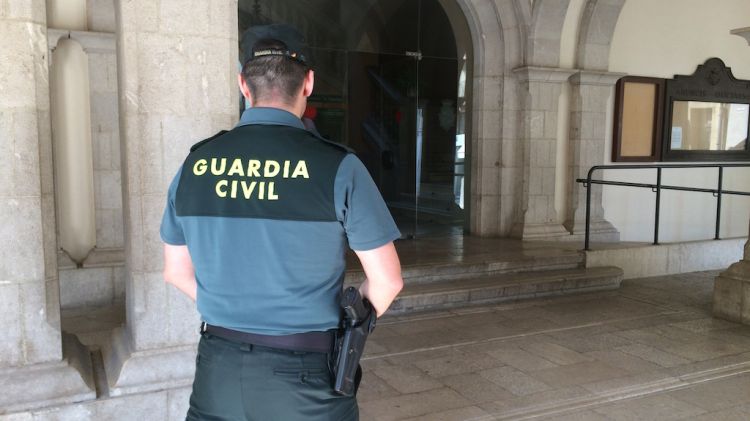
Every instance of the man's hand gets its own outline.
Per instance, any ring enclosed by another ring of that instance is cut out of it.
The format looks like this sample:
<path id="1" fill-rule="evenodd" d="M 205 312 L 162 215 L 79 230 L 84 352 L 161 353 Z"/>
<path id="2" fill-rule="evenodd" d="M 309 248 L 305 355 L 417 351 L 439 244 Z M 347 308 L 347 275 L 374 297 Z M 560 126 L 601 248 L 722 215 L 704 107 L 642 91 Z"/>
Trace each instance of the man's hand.
<path id="1" fill-rule="evenodd" d="M 195 277 L 194 269 L 190 255 L 187 246 L 177 246 L 165 244 L 164 251 L 164 270 L 163 275 L 166 282 L 172 284 L 195 301 L 197 292 L 197 283 Z"/>
<path id="2" fill-rule="evenodd" d="M 389 243 L 373 250 L 361 251 L 354 250 L 361 263 L 365 273 L 366 279 L 360 287 L 360 293 L 370 301 L 376 311 L 379 318 L 387 309 L 403 287 L 403 280 L 401 274 L 400 262 L 393 243 Z"/>

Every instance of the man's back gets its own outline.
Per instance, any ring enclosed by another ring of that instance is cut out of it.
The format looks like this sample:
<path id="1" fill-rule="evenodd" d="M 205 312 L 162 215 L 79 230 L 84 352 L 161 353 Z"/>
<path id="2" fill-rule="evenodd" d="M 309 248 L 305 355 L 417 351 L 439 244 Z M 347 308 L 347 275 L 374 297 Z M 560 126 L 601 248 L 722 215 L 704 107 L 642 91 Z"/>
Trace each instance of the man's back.
<path id="1" fill-rule="evenodd" d="M 307 61 L 301 36 L 289 27 L 254 27 L 248 57 L 238 80 L 244 96 L 253 107 L 244 112 L 238 126 L 195 145 L 170 186 L 160 234 L 165 243 L 165 279 L 196 301 L 203 321 L 188 419 L 305 420 L 357 420 L 356 398 L 334 393 L 329 370 L 340 314 L 338 303 L 344 277 L 346 245 L 356 252 L 368 277 L 359 288 L 380 316 L 403 286 L 398 259 L 392 241 L 400 235 L 368 171 L 350 151 L 307 132 L 300 119 L 315 79 Z"/>
<path id="2" fill-rule="evenodd" d="M 176 193 L 176 210 L 192 254 L 198 285 L 198 310 L 208 324 L 260 334 L 285 334 L 334 329 L 339 323 L 338 297 L 345 265 L 346 236 L 334 202 L 335 179 L 339 165 L 348 153 L 342 148 L 323 142 L 304 130 L 289 126 L 251 124 L 240 126 L 214 139 L 192 152 L 185 161 Z"/>

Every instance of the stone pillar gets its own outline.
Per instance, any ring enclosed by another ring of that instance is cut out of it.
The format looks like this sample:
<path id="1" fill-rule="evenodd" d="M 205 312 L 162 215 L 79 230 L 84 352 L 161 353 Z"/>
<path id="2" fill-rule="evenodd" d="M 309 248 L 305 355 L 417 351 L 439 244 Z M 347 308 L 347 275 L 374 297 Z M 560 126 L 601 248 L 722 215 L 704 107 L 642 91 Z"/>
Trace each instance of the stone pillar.
<path id="1" fill-rule="evenodd" d="M 713 313 L 715 317 L 721 318 L 740 323 L 750 325 L 750 239 L 745 243 L 744 250 L 743 259 L 732 265 L 725 271 L 720 274 L 715 280 L 713 302 Z"/>
<path id="2" fill-rule="evenodd" d="M 570 77 L 571 88 L 570 132 L 569 141 L 569 170 L 570 177 L 567 218 L 564 225 L 573 235 L 581 235 L 585 234 L 586 189 L 574 180 L 586 177 L 591 166 L 604 164 L 605 156 L 605 142 L 607 142 L 607 111 L 608 100 L 612 93 L 614 85 L 624 74 L 607 72 L 579 71 Z M 591 237 L 600 241 L 619 241 L 619 232 L 611 223 L 605 220 L 602 204 L 602 185 L 593 185 L 591 204 Z M 594 174 L 598 178 L 603 177 L 600 171 Z"/>
<path id="3" fill-rule="evenodd" d="M 558 104 L 562 86 L 574 71 L 566 69 L 534 67 L 524 67 L 514 70 L 521 84 L 521 90 L 524 95 L 523 124 L 523 183 L 516 211 L 516 221 L 511 230 L 511 236 L 527 240 L 562 238 L 569 236 L 569 232 L 563 227 L 555 209 L 555 180 L 558 116 Z"/>
<path id="4" fill-rule="evenodd" d="M 0 323 L 3 335 L 0 345 L 0 378 L 4 387 L 0 396 L 0 413 L 10 412 L 95 398 L 92 379 L 90 358 L 75 339 L 61 333 L 56 254 L 55 213 L 53 191 L 45 1 L 41 0 L 7 0 L 0 3 L 0 148 L 4 161 L 0 168 L 0 262 Z"/>
<path id="5" fill-rule="evenodd" d="M 237 30 L 237 0 L 123 0 L 116 2 L 118 49 L 118 81 L 120 96 L 120 121 L 123 181 L 123 202 L 126 268 L 126 326 L 114 333 L 112 343 L 103 353 L 110 394 L 114 396 L 188 385 L 192 380 L 199 319 L 193 302 L 163 281 L 163 247 L 158 233 L 168 186 L 192 144 L 234 125 L 239 115 L 236 81 L 238 53 Z"/>
<path id="6" fill-rule="evenodd" d="M 715 279 L 713 302 L 713 313 L 715 317 L 750 325 L 750 237 L 744 247 L 743 259 L 732 265 Z M 745 38 L 750 46 L 750 27 L 732 30 L 731 33 Z"/>

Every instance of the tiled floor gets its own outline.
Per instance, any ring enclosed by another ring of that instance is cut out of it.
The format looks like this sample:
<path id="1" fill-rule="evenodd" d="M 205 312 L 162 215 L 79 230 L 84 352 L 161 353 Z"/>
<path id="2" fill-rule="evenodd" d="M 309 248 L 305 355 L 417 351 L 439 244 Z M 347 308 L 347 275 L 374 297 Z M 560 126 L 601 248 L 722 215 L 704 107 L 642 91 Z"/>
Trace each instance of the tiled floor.
<path id="1" fill-rule="evenodd" d="M 708 420 L 750 420 L 750 327 L 714 319 L 709 312 L 715 271 L 624 281 L 620 290 L 515 302 L 382 319 L 369 342 L 363 366 L 366 372 L 359 395 L 362 420 L 495 420 L 520 419 L 571 420 L 658 420 L 681 419 Z M 580 262 L 579 243 L 522 243 L 517 240 L 454 236 L 439 240 L 429 239 L 396 242 L 405 269 L 445 263 L 481 263 L 490 261 L 547 260 L 551 258 Z M 120 325 L 125 318 L 122 306 L 100 312 L 68 310 L 63 316 L 63 326 L 93 348 L 109 337 L 101 325 Z M 356 258 L 350 256 L 350 269 L 357 270 Z"/>
<path id="2" fill-rule="evenodd" d="M 714 272 L 697 273 L 624 281 L 620 290 L 382 319 L 371 337 L 363 364 L 365 375 L 359 396 L 362 420 L 494 420 L 519 419 L 572 420 L 750 420 L 750 327 L 713 319 L 710 310 Z"/>
<path id="3" fill-rule="evenodd" d="M 578 252 L 583 247 L 581 242 L 545 242 L 541 241 L 523 242 L 516 239 L 504 238 L 490 238 L 456 235 L 451 236 L 429 237 L 394 242 L 403 266 L 414 266 L 435 264 L 464 263 L 471 263 L 488 261 L 501 261 L 505 262 L 522 260 L 532 258 L 552 258 L 562 256 L 579 255 L 581 260 L 584 256 Z M 351 270 L 357 270 L 361 267 L 353 252 L 347 255 L 347 267 Z"/>

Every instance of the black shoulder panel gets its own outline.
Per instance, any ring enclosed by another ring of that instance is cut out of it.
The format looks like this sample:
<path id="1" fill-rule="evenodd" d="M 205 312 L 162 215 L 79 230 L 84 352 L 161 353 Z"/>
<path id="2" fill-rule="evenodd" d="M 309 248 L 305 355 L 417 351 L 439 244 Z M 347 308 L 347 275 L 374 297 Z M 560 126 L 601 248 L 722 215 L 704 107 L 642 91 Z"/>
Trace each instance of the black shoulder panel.
<path id="1" fill-rule="evenodd" d="M 228 132 L 226 130 L 222 130 L 220 131 L 214 135 L 195 144 L 191 146 L 190 151 L 191 152 L 193 152 L 203 146 L 207 143 L 213 140 L 226 133 Z"/>
<path id="2" fill-rule="evenodd" d="M 354 150 L 342 144 L 335 142 L 334 142 L 323 137 L 318 133 L 314 131 L 307 131 L 313 136 L 320 141 L 338 148 L 348 153 L 355 153 Z"/>
<path id="3" fill-rule="evenodd" d="M 264 125 L 246 125 L 237 127 L 212 141 L 204 143 L 189 154 L 184 163 L 176 195 L 176 210 L 178 216 L 207 216 L 305 221 L 337 221 L 334 198 L 334 183 L 339 164 L 348 153 L 348 149 L 332 142 L 325 141 L 305 130 L 286 126 Z"/>

